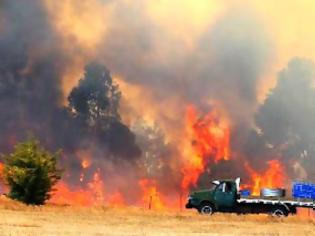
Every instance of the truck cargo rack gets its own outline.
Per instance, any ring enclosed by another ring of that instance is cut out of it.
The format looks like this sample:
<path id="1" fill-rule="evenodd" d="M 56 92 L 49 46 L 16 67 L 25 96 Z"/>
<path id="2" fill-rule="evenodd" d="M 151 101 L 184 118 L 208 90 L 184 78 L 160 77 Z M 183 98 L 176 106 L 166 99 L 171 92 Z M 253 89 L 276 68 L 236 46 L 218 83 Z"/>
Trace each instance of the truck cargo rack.
<path id="1" fill-rule="evenodd" d="M 289 205 L 297 207 L 313 208 L 314 211 L 315 209 L 315 202 L 311 200 L 293 199 L 277 199 L 269 198 L 271 199 L 264 198 L 260 198 L 250 197 L 246 198 L 242 197 L 236 200 L 239 203 L 245 203 L 268 204 L 277 205 L 279 204 L 284 205 Z"/>

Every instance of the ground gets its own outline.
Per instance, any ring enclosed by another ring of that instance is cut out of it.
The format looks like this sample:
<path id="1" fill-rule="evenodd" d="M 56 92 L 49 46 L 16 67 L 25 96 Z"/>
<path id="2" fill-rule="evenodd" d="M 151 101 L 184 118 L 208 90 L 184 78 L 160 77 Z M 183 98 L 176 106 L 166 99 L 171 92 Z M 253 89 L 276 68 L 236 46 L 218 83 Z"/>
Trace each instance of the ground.
<path id="1" fill-rule="evenodd" d="M 230 214 L 216 214 L 212 216 L 201 216 L 192 210 L 174 211 L 156 211 L 132 207 L 121 208 L 93 207 L 88 208 L 69 206 L 60 206 L 50 205 L 42 207 L 36 207 L 28 206 L 1 198 L 0 201 L 0 236 L 55 236 L 59 235 L 74 236 L 92 236 L 111 235 L 146 236 L 165 235 L 169 236 L 196 235 L 261 235 L 265 236 L 270 235 L 315 235 L 315 218 L 296 217 L 296 216 L 283 219 L 277 219 L 270 216 L 262 215 L 251 215 L 241 216 Z"/>

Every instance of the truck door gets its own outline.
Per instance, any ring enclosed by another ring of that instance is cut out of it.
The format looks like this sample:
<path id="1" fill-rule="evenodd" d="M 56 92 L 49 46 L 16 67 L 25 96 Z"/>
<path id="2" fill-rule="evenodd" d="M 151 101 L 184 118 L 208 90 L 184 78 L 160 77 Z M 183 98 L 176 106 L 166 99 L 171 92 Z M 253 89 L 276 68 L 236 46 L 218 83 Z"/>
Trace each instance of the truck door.
<path id="1" fill-rule="evenodd" d="M 219 184 L 215 191 L 214 197 L 216 205 L 217 208 L 221 210 L 228 210 L 235 206 L 236 196 L 236 192 L 235 185 L 229 182 L 223 182 Z"/>

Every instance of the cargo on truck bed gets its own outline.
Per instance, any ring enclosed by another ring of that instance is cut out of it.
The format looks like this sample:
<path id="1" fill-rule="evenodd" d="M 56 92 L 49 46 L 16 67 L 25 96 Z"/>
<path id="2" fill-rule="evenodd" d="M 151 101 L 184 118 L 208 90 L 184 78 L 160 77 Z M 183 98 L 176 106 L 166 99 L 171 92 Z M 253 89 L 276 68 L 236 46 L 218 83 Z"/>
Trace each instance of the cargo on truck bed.
<path id="1" fill-rule="evenodd" d="M 268 189 L 263 189 L 262 193 L 266 194 L 267 193 L 273 193 L 266 196 L 242 196 L 240 189 L 240 178 L 233 180 L 215 180 L 211 189 L 192 192 L 189 196 L 186 208 L 194 208 L 203 214 L 212 214 L 215 212 L 231 212 L 243 214 L 250 213 L 268 213 L 277 216 L 287 216 L 290 214 L 296 214 L 297 211 L 297 207 L 310 208 L 315 209 L 315 204 L 314 199 L 308 198 L 302 198 L 288 197 L 284 196 L 285 191 L 280 189 L 272 189 L 268 192 Z M 281 195 L 271 195 L 275 193 L 281 193 Z M 298 196 L 304 195 L 302 193 Z"/>

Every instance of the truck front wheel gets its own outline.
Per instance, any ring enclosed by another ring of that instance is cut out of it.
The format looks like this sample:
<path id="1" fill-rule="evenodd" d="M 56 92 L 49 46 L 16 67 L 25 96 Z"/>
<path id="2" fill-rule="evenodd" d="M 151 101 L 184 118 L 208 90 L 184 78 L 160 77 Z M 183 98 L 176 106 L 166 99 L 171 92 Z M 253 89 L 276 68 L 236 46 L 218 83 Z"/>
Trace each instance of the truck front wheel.
<path id="1" fill-rule="evenodd" d="M 198 211 L 201 214 L 208 215 L 212 215 L 214 212 L 214 208 L 212 204 L 207 202 L 206 202 L 204 203 L 203 203 L 199 206 Z"/>

